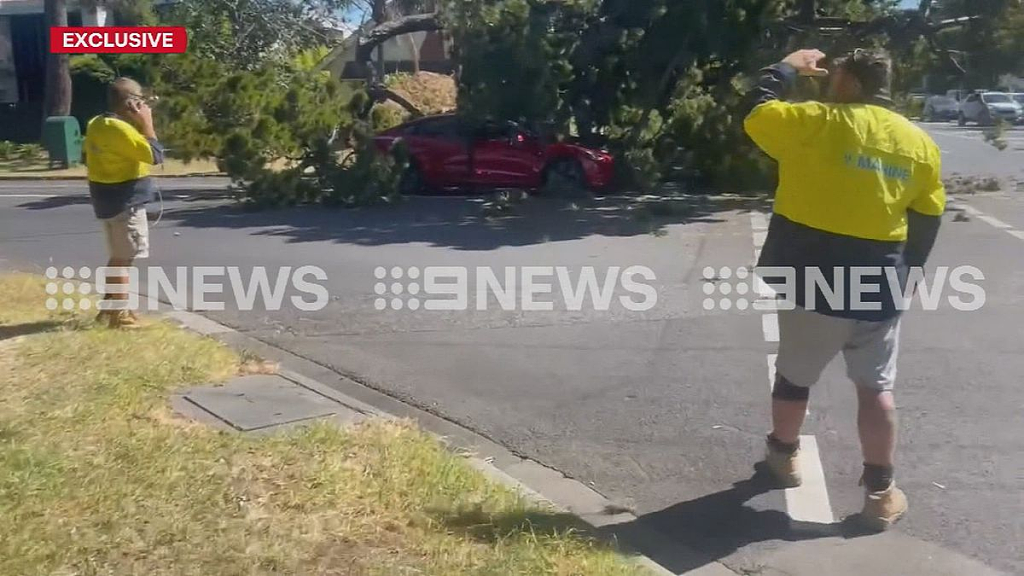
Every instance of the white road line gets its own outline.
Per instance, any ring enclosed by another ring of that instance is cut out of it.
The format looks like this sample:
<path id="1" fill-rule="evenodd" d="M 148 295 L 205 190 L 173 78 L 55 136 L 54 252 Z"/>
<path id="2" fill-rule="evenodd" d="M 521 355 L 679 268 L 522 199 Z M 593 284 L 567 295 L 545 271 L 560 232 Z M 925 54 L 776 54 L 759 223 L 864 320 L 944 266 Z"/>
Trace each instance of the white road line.
<path id="1" fill-rule="evenodd" d="M 979 214 L 978 217 L 981 220 L 997 228 L 1008 230 L 1013 228 L 1012 226 L 994 217 L 983 214 Z"/>
<path id="2" fill-rule="evenodd" d="M 80 197 L 86 197 L 83 195 L 73 195 L 51 194 L 6 194 L 0 193 L 0 198 L 44 198 L 67 197 L 71 198 Z"/>
<path id="3" fill-rule="evenodd" d="M 751 217 L 752 227 L 755 232 L 764 231 L 768 230 L 769 221 L 768 220 L 767 215 L 761 212 L 751 212 Z M 757 244 L 756 236 L 755 238 L 755 244 Z"/>
<path id="4" fill-rule="evenodd" d="M 799 487 L 786 489 L 784 493 L 788 513 L 791 519 L 791 528 L 798 528 L 799 525 L 793 523 L 806 522 L 820 524 L 832 524 L 835 520 L 831 506 L 823 469 L 815 436 L 811 435 L 801 435 L 800 440 L 800 449 L 798 455 L 798 463 L 802 476 L 802 483 Z"/>
<path id="5" fill-rule="evenodd" d="M 778 315 L 775 313 L 767 313 L 762 316 L 762 328 L 765 341 L 771 343 L 779 343 L 779 334 Z"/>
<path id="6" fill-rule="evenodd" d="M 997 229 L 1002 230 L 1019 239 L 1024 240 L 1024 231 L 1017 230 L 1012 226 L 994 217 L 990 216 L 970 205 L 962 202 L 953 202 L 949 205 L 954 208 L 959 209 L 968 214 L 992 226 Z"/>
<path id="7" fill-rule="evenodd" d="M 835 521 L 830 502 L 816 438 L 812 435 L 801 435 L 798 463 L 803 479 L 801 486 L 785 490 L 784 494 L 786 509 L 793 529 L 799 529 L 802 523 L 823 524 L 831 524 Z M 759 258 L 767 233 L 767 216 L 759 212 L 751 212 L 751 221 L 755 258 Z M 762 314 L 762 329 L 765 341 L 769 343 L 779 343 L 779 332 L 778 315 L 775 311 Z M 765 297 L 757 302 L 763 305 L 762 310 L 768 308 L 766 299 L 771 297 L 771 303 L 775 303 L 775 292 L 755 275 L 755 282 L 759 293 Z M 777 354 L 767 354 L 766 359 L 769 382 L 769 392 L 773 391 L 776 375 Z M 769 308 L 776 311 L 777 304 Z"/>

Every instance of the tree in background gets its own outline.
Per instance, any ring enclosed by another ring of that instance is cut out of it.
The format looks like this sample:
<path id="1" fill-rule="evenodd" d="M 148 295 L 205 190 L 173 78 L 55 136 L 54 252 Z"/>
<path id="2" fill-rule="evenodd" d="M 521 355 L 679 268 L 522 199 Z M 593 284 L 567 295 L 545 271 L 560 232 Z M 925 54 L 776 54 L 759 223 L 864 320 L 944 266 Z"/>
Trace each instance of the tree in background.
<path id="1" fill-rule="evenodd" d="M 58 54 L 50 53 L 47 57 L 43 111 L 44 118 L 52 116 L 65 116 L 70 113 L 72 100 L 72 87 L 68 54 Z M 66 0 L 45 0 L 44 7 L 46 28 L 68 26 Z"/>

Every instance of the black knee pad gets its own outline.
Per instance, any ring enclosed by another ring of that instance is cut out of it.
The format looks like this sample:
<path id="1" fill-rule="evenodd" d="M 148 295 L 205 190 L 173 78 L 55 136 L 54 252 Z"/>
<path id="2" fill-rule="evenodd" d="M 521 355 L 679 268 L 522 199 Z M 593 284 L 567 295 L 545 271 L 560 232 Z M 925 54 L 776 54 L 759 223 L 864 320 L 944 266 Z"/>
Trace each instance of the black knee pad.
<path id="1" fill-rule="evenodd" d="M 773 390 L 772 397 L 776 399 L 788 401 L 808 401 L 811 388 L 805 387 L 797 386 L 781 375 L 777 373 Z"/>

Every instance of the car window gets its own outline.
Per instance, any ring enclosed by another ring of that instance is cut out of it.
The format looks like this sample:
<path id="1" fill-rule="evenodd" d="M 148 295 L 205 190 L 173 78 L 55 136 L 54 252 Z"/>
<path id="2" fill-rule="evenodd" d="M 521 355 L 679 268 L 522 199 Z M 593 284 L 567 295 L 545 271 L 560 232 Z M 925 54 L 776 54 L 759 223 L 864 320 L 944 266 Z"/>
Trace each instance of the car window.
<path id="1" fill-rule="evenodd" d="M 504 140 L 512 137 L 517 131 L 515 126 L 507 123 L 491 122 L 487 122 L 476 130 L 476 136 L 481 139 L 488 140 Z"/>
<path id="2" fill-rule="evenodd" d="M 983 95 L 983 100 L 987 103 L 1007 103 L 1011 102 L 1010 97 L 1004 94 L 992 93 Z"/>
<path id="3" fill-rule="evenodd" d="M 1014 99 L 1018 102 L 1024 104 L 1024 94 L 1016 94 L 1015 96 L 1014 94 Z"/>
<path id="4" fill-rule="evenodd" d="M 972 94 L 965 100 L 968 102 L 977 102 L 980 98 L 977 94 Z"/>
<path id="5" fill-rule="evenodd" d="M 956 102 L 953 98 L 941 96 L 934 97 L 929 101 L 934 105 L 952 105 L 956 103 Z"/>
<path id="6" fill-rule="evenodd" d="M 418 123 L 411 127 L 410 133 L 419 136 L 449 138 L 454 138 L 459 136 L 459 123 L 457 118 L 451 117 L 444 117 L 433 119 L 425 120 Z"/>

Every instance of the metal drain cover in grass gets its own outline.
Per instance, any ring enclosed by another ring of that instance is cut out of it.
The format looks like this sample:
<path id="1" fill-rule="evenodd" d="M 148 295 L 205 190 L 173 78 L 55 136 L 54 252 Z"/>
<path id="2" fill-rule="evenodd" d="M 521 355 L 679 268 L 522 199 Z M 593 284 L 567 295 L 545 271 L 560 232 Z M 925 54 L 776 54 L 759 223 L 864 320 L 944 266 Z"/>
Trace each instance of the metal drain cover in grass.
<path id="1" fill-rule="evenodd" d="M 220 387 L 206 387 L 191 389 L 183 395 L 185 399 L 241 431 L 252 431 L 350 412 L 348 408 L 278 375 L 257 375 L 237 378 Z"/>

